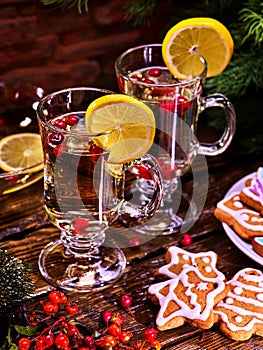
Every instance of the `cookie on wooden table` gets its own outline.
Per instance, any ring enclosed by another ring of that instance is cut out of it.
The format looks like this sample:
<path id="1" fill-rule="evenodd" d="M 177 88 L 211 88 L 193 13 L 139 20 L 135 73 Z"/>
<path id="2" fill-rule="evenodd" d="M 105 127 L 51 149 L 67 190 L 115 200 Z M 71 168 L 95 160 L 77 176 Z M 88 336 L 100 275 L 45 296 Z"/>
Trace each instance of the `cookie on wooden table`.
<path id="1" fill-rule="evenodd" d="M 177 276 L 181 273 L 183 269 L 187 267 L 192 266 L 196 267 L 203 276 L 211 278 L 219 277 L 224 281 L 225 277 L 216 267 L 217 258 L 217 254 L 213 251 L 194 253 L 189 252 L 176 246 L 172 246 L 167 249 L 165 256 L 166 265 L 160 267 L 155 273 L 155 275 L 158 279 L 165 280 L 169 278 L 173 278 Z"/>
<path id="2" fill-rule="evenodd" d="M 156 327 L 160 330 L 165 330 L 179 327 L 186 322 L 202 329 L 208 329 L 212 327 L 214 323 L 214 305 L 224 298 L 227 292 L 226 284 L 223 280 L 221 275 L 213 278 L 205 277 L 195 266 L 189 266 L 184 268 L 177 277 L 151 285 L 148 290 L 151 300 L 157 305 L 159 305 L 160 309 L 156 318 Z"/>
<path id="3" fill-rule="evenodd" d="M 259 212 L 262 216 L 263 214 L 263 167 L 259 167 L 257 171 L 256 176 L 252 179 L 248 185 L 244 187 L 240 193 L 240 198 L 242 202 Z"/>
<path id="4" fill-rule="evenodd" d="M 215 306 L 214 311 L 222 333 L 231 339 L 243 341 L 249 339 L 254 334 L 261 336 L 263 336 L 263 273 L 259 270 L 250 268 L 246 268 L 239 271 L 227 284 L 230 287 L 226 297 Z"/>
<path id="5" fill-rule="evenodd" d="M 214 213 L 217 219 L 218 219 L 222 222 L 227 224 L 235 230 L 241 237 L 245 239 L 250 240 L 254 237 L 259 236 L 263 236 L 263 217 L 256 211 L 252 209 L 242 202 L 240 197 L 240 193 L 238 192 L 225 198 L 218 203 Z"/>

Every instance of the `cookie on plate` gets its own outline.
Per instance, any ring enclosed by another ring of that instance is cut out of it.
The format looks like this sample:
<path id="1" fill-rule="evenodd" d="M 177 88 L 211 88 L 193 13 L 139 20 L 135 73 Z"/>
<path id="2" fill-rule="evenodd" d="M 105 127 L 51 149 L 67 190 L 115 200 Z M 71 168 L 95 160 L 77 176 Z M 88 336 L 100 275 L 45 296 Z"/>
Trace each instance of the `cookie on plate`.
<path id="1" fill-rule="evenodd" d="M 254 334 L 261 336 L 263 336 L 263 273 L 259 270 L 250 268 L 246 268 L 241 270 L 234 276 L 232 280 L 228 281 L 229 290 L 226 297 L 215 306 L 214 311 L 221 330 L 223 334 L 232 339 L 241 341 L 249 339 Z"/>
<path id="2" fill-rule="evenodd" d="M 216 267 L 217 258 L 217 254 L 212 251 L 196 253 L 192 253 L 180 248 L 176 246 L 170 246 L 166 252 L 165 256 L 165 260 L 166 264 L 158 269 L 155 273 L 155 275 L 158 279 L 165 280 L 169 278 L 173 278 L 177 276 L 181 273 L 183 269 L 187 267 L 192 266 L 196 267 L 199 271 L 204 277 L 214 278 L 218 277 L 224 280 L 225 278 L 224 274 L 219 271 Z"/>
<path id="3" fill-rule="evenodd" d="M 260 214 L 246 205 L 242 202 L 240 196 L 238 191 L 238 193 L 234 193 L 227 197 L 222 200 L 218 203 L 214 213 L 217 219 L 218 219 L 222 222 L 227 224 L 235 230 L 241 237 L 245 239 L 250 240 L 254 237 L 259 236 L 263 236 L 263 219 Z"/>
<path id="4" fill-rule="evenodd" d="M 248 185 L 244 187 L 240 193 L 240 198 L 242 202 L 259 212 L 262 216 L 263 214 L 263 167 L 259 167 L 257 171 L 256 176 L 252 179 Z"/>
<path id="5" fill-rule="evenodd" d="M 156 318 L 156 327 L 160 330 L 165 330 L 179 327 L 180 326 L 187 322 L 192 325 L 204 329 L 210 329 L 214 324 L 214 313 L 213 309 L 216 304 L 225 297 L 227 292 L 226 283 L 222 280 L 221 276 L 212 278 L 206 277 L 194 266 L 188 266 L 183 269 L 177 277 L 151 285 L 148 290 L 151 300 L 157 305 L 159 305 L 160 309 Z"/>

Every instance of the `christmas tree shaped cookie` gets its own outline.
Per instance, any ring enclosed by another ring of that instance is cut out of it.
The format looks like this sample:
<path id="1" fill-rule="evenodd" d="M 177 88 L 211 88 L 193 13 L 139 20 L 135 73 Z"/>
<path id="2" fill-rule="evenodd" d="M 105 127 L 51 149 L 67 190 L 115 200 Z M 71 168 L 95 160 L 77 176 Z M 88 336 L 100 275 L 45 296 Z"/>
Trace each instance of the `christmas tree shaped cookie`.
<path id="1" fill-rule="evenodd" d="M 207 329 L 212 327 L 214 323 L 214 305 L 224 298 L 227 292 L 226 285 L 221 275 L 213 277 L 205 277 L 195 266 L 187 266 L 189 267 L 184 267 L 178 276 L 163 282 L 157 283 L 150 286 L 148 290 L 150 298 L 154 303 L 159 305 L 160 309 L 156 319 L 156 325 L 159 330 L 163 330 L 175 328 L 180 326 L 187 322 L 195 326 L 203 329 Z"/>
<path id="2" fill-rule="evenodd" d="M 226 297 L 215 306 L 215 314 L 220 326 L 221 331 L 230 338 L 236 340 L 248 340 L 254 333 L 263 337 L 263 275 L 261 271 L 256 269 L 247 268 L 239 271 L 227 284 L 230 288 Z"/>

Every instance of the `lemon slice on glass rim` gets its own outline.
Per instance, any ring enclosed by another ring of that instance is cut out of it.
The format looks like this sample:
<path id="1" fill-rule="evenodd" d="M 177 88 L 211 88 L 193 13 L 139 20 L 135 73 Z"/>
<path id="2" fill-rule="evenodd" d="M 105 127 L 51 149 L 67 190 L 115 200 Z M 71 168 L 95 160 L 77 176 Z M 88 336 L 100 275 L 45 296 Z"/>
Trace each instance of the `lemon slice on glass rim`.
<path id="1" fill-rule="evenodd" d="M 173 75 L 179 79 L 191 79 L 201 73 L 203 69 L 203 65 L 200 59 L 200 56 L 206 60 L 208 68 L 206 77 L 211 77 L 219 75 L 226 67 L 229 63 L 233 53 L 234 45 L 232 37 L 227 28 L 220 22 L 212 18 L 200 17 L 195 18 L 190 18 L 180 21 L 167 32 L 162 43 L 162 53 L 165 64 Z"/>
<path id="2" fill-rule="evenodd" d="M 5 137 L 0 140 L 0 168 L 7 172 L 13 172 L 26 170 L 26 171 L 31 173 L 39 171 L 43 168 L 43 155 L 41 139 L 39 134 L 33 133 L 20 133 L 16 134 L 12 134 Z"/>
<path id="3" fill-rule="evenodd" d="M 144 155 L 152 146 L 155 134 L 155 119 L 153 111 L 146 104 L 141 101 L 129 96 L 121 94 L 110 94 L 98 98 L 91 103 L 87 109 L 85 117 L 86 130 L 90 133 L 101 133 L 113 130 L 117 132 L 109 133 L 108 137 L 103 136 L 94 138 L 94 142 L 104 150 L 109 150 L 109 154 L 108 163 L 119 165 L 130 162 Z"/>

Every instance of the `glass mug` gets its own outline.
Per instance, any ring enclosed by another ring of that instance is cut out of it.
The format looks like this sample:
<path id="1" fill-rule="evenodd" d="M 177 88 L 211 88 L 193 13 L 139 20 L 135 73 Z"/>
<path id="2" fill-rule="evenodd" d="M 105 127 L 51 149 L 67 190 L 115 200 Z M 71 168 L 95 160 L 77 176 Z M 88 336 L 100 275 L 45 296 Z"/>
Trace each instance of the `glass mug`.
<path id="1" fill-rule="evenodd" d="M 156 227 L 152 226 L 152 229 L 166 233 L 176 232 L 181 227 L 182 221 L 176 214 L 173 209 L 171 196 L 177 189 L 179 177 L 188 171 L 197 154 L 215 156 L 225 151 L 231 142 L 235 132 L 236 124 L 236 116 L 233 106 L 227 97 L 221 94 L 214 94 L 207 96 L 202 96 L 203 88 L 207 71 L 207 62 L 200 56 L 202 70 L 198 75 L 189 80 L 179 80 L 171 75 L 162 58 L 162 44 L 150 44 L 131 48 L 120 55 L 115 62 L 115 69 L 120 92 L 140 99 L 153 108 L 155 116 L 157 128 L 154 146 L 150 152 L 157 158 L 163 171 L 164 181 L 164 199 L 159 220 L 163 220 L 163 224 L 157 223 Z M 226 126 L 220 138 L 213 143 L 203 143 L 198 141 L 196 134 L 199 114 L 205 110 L 216 107 L 221 109 L 226 119 Z M 138 182 L 138 188 L 150 198 L 152 194 L 150 181 L 141 178 Z M 146 231 L 150 232 L 149 224 Z"/>
<path id="2" fill-rule="evenodd" d="M 101 148 L 97 145 L 107 143 L 107 138 L 119 131 L 111 130 L 104 133 L 94 134 L 88 134 L 85 125 L 85 112 L 89 104 L 97 98 L 113 92 L 101 89 L 80 87 L 62 90 L 45 96 L 38 104 L 37 113 L 44 153 L 44 205 L 51 222 L 61 230 L 60 240 L 48 244 L 42 251 L 39 258 L 39 267 L 42 274 L 49 283 L 67 290 L 84 291 L 103 287 L 119 278 L 125 269 L 126 260 L 122 251 L 117 247 L 105 242 L 107 227 L 113 224 L 121 214 L 129 216 L 131 221 L 146 220 L 151 217 L 161 203 L 163 191 L 162 176 L 158 165 L 150 155 L 146 155 L 130 163 L 118 167 L 118 177 L 115 173 L 116 164 L 111 164 L 108 160 L 109 151 Z M 150 171 L 155 183 L 155 198 L 147 204 L 139 205 L 128 202 L 125 198 L 126 174 L 136 166 L 144 166 Z"/>

